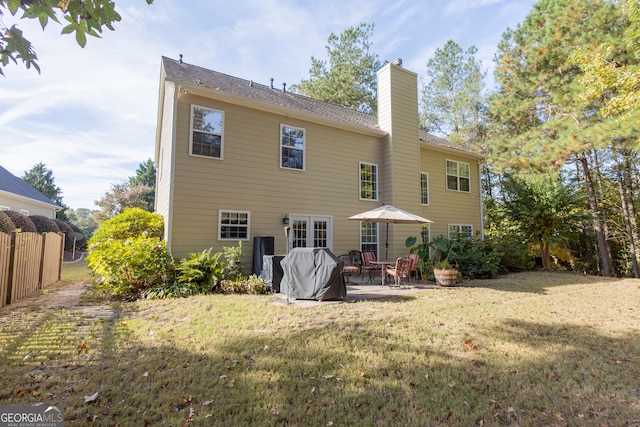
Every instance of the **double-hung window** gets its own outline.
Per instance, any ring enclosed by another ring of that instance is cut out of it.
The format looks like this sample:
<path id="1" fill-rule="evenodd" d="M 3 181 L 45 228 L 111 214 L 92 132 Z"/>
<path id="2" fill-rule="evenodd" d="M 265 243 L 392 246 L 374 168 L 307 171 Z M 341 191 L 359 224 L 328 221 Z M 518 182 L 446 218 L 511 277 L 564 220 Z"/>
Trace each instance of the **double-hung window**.
<path id="1" fill-rule="evenodd" d="M 470 167 L 468 163 L 459 162 L 450 160 L 446 160 L 446 181 L 447 189 L 457 191 L 466 192 L 470 192 Z"/>
<path id="2" fill-rule="evenodd" d="M 359 185 L 359 196 L 360 200 L 365 200 L 378 201 L 378 173 L 376 164 L 360 162 L 359 167 L 360 184 Z"/>
<path id="3" fill-rule="evenodd" d="M 305 129 L 285 125 L 281 125 L 280 164 L 282 168 L 300 170 L 304 170 L 305 164 Z"/>
<path id="4" fill-rule="evenodd" d="M 225 210 L 219 210 L 218 226 L 219 234 L 219 240 L 249 240 L 250 230 L 249 228 L 250 224 L 250 213 L 247 211 Z"/>
<path id="5" fill-rule="evenodd" d="M 224 113 L 221 111 L 207 108 L 195 105 L 191 105 L 191 128 L 190 151 L 190 155 L 219 159 L 223 159 L 223 131 Z"/>
<path id="6" fill-rule="evenodd" d="M 472 225 L 456 224 L 448 224 L 448 237 L 450 240 L 463 239 L 469 239 L 472 237 L 473 229 Z"/>
<path id="7" fill-rule="evenodd" d="M 420 178 L 421 198 L 421 204 L 424 205 L 429 205 L 429 194 L 428 177 L 428 173 L 423 172 L 420 174 Z"/>
<path id="8" fill-rule="evenodd" d="M 360 248 L 361 252 L 374 252 L 377 256 L 378 250 L 378 224 L 370 222 L 360 222 Z"/>

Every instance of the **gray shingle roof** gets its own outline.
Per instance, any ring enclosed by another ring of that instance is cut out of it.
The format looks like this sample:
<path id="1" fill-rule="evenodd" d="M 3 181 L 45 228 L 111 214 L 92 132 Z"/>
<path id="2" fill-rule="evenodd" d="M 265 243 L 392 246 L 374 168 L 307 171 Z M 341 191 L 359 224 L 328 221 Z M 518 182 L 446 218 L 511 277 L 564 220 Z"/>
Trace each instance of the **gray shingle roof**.
<path id="1" fill-rule="evenodd" d="M 376 116 L 356 111 L 291 92 L 286 92 L 281 89 L 265 85 L 214 71 L 168 58 L 163 56 L 162 61 L 167 79 L 178 82 L 193 84 L 241 97 L 293 110 L 306 112 L 322 117 L 344 123 L 361 126 L 376 130 L 380 130 Z M 424 130 L 420 130 L 419 139 L 427 143 L 468 152 L 471 151 L 462 146 L 445 140 L 430 134 Z"/>
<path id="2" fill-rule="evenodd" d="M 16 177 L 0 165 L 0 190 L 8 192 L 40 202 L 46 203 L 53 206 L 58 206 L 48 198 L 29 184 L 21 179 Z"/>
<path id="3" fill-rule="evenodd" d="M 188 64 L 179 62 L 170 58 L 162 57 L 165 72 L 168 79 L 181 82 L 195 84 L 245 98 L 294 110 L 306 112 L 334 120 L 375 129 L 379 129 L 376 116 L 351 110 L 347 108 L 320 101 L 291 92 L 285 92 L 280 88 L 273 88 L 269 86 Z"/>

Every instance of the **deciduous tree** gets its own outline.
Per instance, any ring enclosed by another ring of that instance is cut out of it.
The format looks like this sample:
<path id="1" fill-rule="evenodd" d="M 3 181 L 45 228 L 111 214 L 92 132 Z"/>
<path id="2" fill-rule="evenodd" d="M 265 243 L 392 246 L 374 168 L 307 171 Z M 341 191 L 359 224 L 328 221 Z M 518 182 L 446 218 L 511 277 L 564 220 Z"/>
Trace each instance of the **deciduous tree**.
<path id="1" fill-rule="evenodd" d="M 2 18 L 7 12 L 13 16 L 17 16 L 21 19 L 37 19 L 44 30 L 50 20 L 64 26 L 61 34 L 75 34 L 76 42 L 82 47 L 86 46 L 87 35 L 98 37 L 104 28 L 114 30 L 113 24 L 121 20 L 121 16 L 115 11 L 115 3 L 111 0 L 31 0 L 27 1 L 15 0 L 0 0 L 0 75 L 4 75 L 3 69 L 11 62 L 17 64 L 18 60 L 22 61 L 28 70 L 31 66 L 39 72 L 40 68 L 37 62 L 37 55 L 30 42 L 16 24 L 9 26 L 5 25 Z M 63 19 L 66 25 L 60 22 L 59 18 Z M 146 0 L 149 5 L 154 0 Z"/>

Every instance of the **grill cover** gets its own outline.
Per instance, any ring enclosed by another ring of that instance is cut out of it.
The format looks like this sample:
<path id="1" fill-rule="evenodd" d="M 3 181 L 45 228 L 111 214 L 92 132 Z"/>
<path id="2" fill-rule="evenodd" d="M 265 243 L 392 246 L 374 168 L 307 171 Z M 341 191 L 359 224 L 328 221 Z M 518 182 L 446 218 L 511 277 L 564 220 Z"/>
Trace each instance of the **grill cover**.
<path id="1" fill-rule="evenodd" d="M 295 248 L 280 262 L 284 272 L 280 287 L 280 292 L 293 299 L 311 299 L 320 301 L 331 300 L 342 300 L 346 298 L 346 287 L 341 273 L 344 263 L 327 248 Z"/>

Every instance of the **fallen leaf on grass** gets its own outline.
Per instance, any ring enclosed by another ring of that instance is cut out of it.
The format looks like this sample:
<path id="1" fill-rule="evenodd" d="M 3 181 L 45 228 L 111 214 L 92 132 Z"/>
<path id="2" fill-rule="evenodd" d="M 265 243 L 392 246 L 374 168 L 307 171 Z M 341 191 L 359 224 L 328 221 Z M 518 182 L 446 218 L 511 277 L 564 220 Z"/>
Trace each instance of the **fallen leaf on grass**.
<path id="1" fill-rule="evenodd" d="M 82 403 L 89 403 L 94 402 L 97 398 L 99 394 L 99 392 L 97 392 L 90 396 L 84 396 L 84 402 Z"/>
<path id="2" fill-rule="evenodd" d="M 77 348 L 79 353 L 85 352 L 86 354 L 87 350 L 87 345 L 85 341 L 83 341 Z"/>
<path id="3" fill-rule="evenodd" d="M 323 373 L 322 378 L 329 379 L 333 378 L 335 376 L 331 374 L 324 374 Z"/>
<path id="4" fill-rule="evenodd" d="M 22 397 L 27 391 L 27 389 L 22 389 L 20 390 L 16 393 L 17 398 L 18 397 Z"/>

